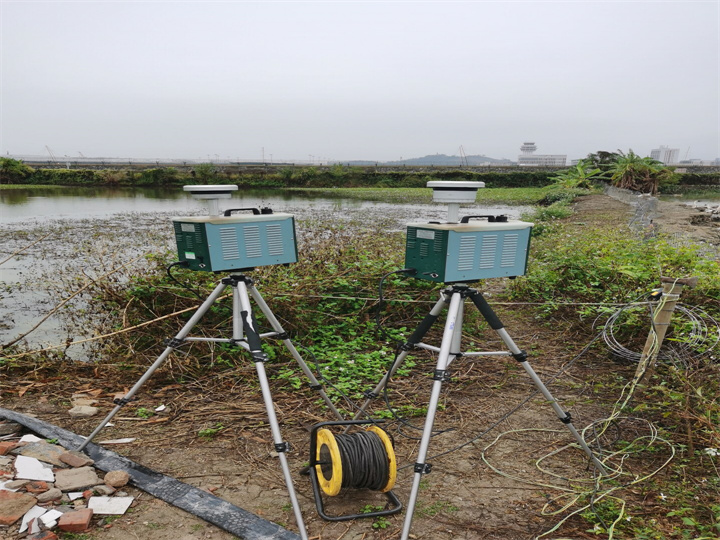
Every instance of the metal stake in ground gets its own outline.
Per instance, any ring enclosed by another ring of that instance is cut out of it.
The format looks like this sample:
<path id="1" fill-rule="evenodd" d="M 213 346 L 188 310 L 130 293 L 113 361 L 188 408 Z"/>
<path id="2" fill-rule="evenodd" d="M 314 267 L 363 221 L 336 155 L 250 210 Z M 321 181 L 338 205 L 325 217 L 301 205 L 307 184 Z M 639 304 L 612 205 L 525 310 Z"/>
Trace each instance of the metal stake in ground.
<path id="1" fill-rule="evenodd" d="M 175 337 L 167 341 L 167 347 L 152 365 L 123 398 L 115 400 L 116 406 L 85 440 L 78 450 L 83 450 L 119 411 L 124 406 L 131 401 L 143 385 L 164 362 L 173 350 L 188 342 L 196 341 L 201 342 L 226 343 L 244 349 L 250 353 L 255 364 L 273 438 L 274 446 L 279 455 L 282 469 L 298 526 L 303 540 L 307 540 L 307 535 L 285 455 L 289 448 L 288 443 L 282 440 L 264 364 L 267 359 L 261 348 L 261 339 L 265 337 L 276 337 L 282 340 L 308 379 L 311 387 L 316 390 L 339 421 L 344 419 L 330 400 L 310 368 L 305 362 L 260 294 L 254 286 L 252 279 L 242 274 L 234 274 L 222 280 Z M 211 338 L 187 337 L 193 328 L 207 312 L 228 286 L 233 289 L 233 338 Z M 250 294 L 273 329 L 272 332 L 260 334 L 257 330 L 257 326 L 250 302 Z"/>
<path id="2" fill-rule="evenodd" d="M 698 277 L 681 279 L 661 277 L 661 282 L 663 286 L 662 296 L 659 304 L 653 313 L 650 331 L 635 373 L 635 381 L 638 383 L 652 374 L 657 359 L 674 311 L 684 286 L 693 288 L 697 285 Z"/>

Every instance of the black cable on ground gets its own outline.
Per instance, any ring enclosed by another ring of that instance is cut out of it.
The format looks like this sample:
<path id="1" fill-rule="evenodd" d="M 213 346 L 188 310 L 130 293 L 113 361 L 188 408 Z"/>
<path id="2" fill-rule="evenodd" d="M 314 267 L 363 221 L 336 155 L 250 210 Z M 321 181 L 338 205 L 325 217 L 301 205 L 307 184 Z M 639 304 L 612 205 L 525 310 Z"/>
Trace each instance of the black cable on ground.
<path id="1" fill-rule="evenodd" d="M 384 445 L 376 433 L 365 431 L 347 435 L 343 434 L 334 435 L 339 448 L 342 465 L 343 476 L 342 487 L 346 488 L 380 490 L 387 484 L 389 477 L 389 462 Z"/>

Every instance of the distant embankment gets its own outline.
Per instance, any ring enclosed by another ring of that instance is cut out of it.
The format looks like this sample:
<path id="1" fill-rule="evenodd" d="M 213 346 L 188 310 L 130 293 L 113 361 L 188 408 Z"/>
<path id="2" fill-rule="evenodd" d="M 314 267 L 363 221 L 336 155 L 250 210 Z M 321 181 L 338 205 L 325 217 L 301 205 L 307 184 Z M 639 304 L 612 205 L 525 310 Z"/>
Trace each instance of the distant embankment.
<path id="1" fill-rule="evenodd" d="M 37 162 L 0 158 L 0 184 L 64 185 L 87 186 L 134 186 L 138 187 L 173 186 L 188 184 L 235 184 L 251 188 L 408 187 L 425 187 L 428 180 L 473 180 L 485 182 L 487 187 L 540 187 L 554 184 L 557 171 L 567 168 L 549 167 L 525 167 L 501 165 L 452 167 L 405 165 L 298 165 L 286 163 L 176 163 L 167 166 L 161 162 L 95 162 L 90 160 L 57 162 Z M 720 188 L 720 167 L 696 167 L 684 168 L 679 176 L 679 186 L 665 192 L 688 190 L 693 186 Z"/>
<path id="2" fill-rule="evenodd" d="M 313 168 L 320 172 L 342 168 L 346 170 L 360 170 L 368 173 L 377 172 L 381 173 L 402 171 L 431 174 L 440 171 L 464 171 L 474 173 L 496 172 L 500 173 L 521 172 L 553 172 L 570 168 L 570 166 L 562 167 L 503 165 L 469 165 L 465 166 L 425 165 L 389 165 L 381 163 L 361 165 L 329 164 L 246 162 L 197 162 L 176 160 L 168 161 L 145 161 L 133 160 L 123 161 L 116 159 L 106 160 L 85 159 L 51 160 L 40 160 L 24 159 L 23 162 L 29 166 L 38 169 L 77 169 L 100 170 L 143 170 L 159 168 L 173 168 L 181 172 L 189 173 L 196 168 L 210 165 L 219 171 L 242 174 L 251 174 L 279 172 L 288 169 L 294 170 Z M 720 166 L 701 165 L 689 166 L 676 166 L 680 173 L 720 173 Z"/>

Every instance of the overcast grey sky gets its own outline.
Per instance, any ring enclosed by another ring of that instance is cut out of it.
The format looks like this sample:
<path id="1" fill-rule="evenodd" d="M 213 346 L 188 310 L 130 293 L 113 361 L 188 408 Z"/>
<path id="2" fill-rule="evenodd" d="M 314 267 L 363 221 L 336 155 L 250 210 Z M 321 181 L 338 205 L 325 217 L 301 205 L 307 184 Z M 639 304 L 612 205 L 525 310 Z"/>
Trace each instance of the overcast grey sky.
<path id="1" fill-rule="evenodd" d="M 536 141 L 539 153 L 564 153 L 574 159 L 596 150 L 632 149 L 644 156 L 660 144 L 681 149 L 680 158 L 720 158 L 719 1 L 656 1 L 350 2 L 248 2 L 106 1 L 46 2 L 2 0 L 1 154 L 46 154 L 46 144 L 58 155 L 154 158 L 240 158 L 284 160 L 392 160 L 438 153 L 457 154 L 461 144 L 466 153 L 516 159 L 522 141 Z"/>

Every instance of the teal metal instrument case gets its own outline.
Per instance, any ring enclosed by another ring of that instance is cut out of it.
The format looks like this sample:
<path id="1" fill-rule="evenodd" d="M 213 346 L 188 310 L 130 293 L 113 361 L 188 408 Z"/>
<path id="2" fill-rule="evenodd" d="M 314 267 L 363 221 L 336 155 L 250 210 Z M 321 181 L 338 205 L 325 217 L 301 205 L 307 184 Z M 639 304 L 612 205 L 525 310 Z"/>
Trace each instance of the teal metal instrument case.
<path id="1" fill-rule="evenodd" d="M 519 276 L 525 274 L 526 268 L 532 223 L 512 220 L 501 222 L 435 223 L 409 223 L 407 229 L 405 268 L 414 268 L 417 272 L 413 277 L 426 280 L 445 283 L 469 282 L 490 278 Z"/>
<path id="2" fill-rule="evenodd" d="M 189 217 L 174 217 L 173 221 L 179 259 L 186 262 L 191 270 L 215 272 L 235 270 L 245 270 L 256 267 L 297 262 L 297 252 L 294 215 L 273 212 L 273 214 Z"/>

